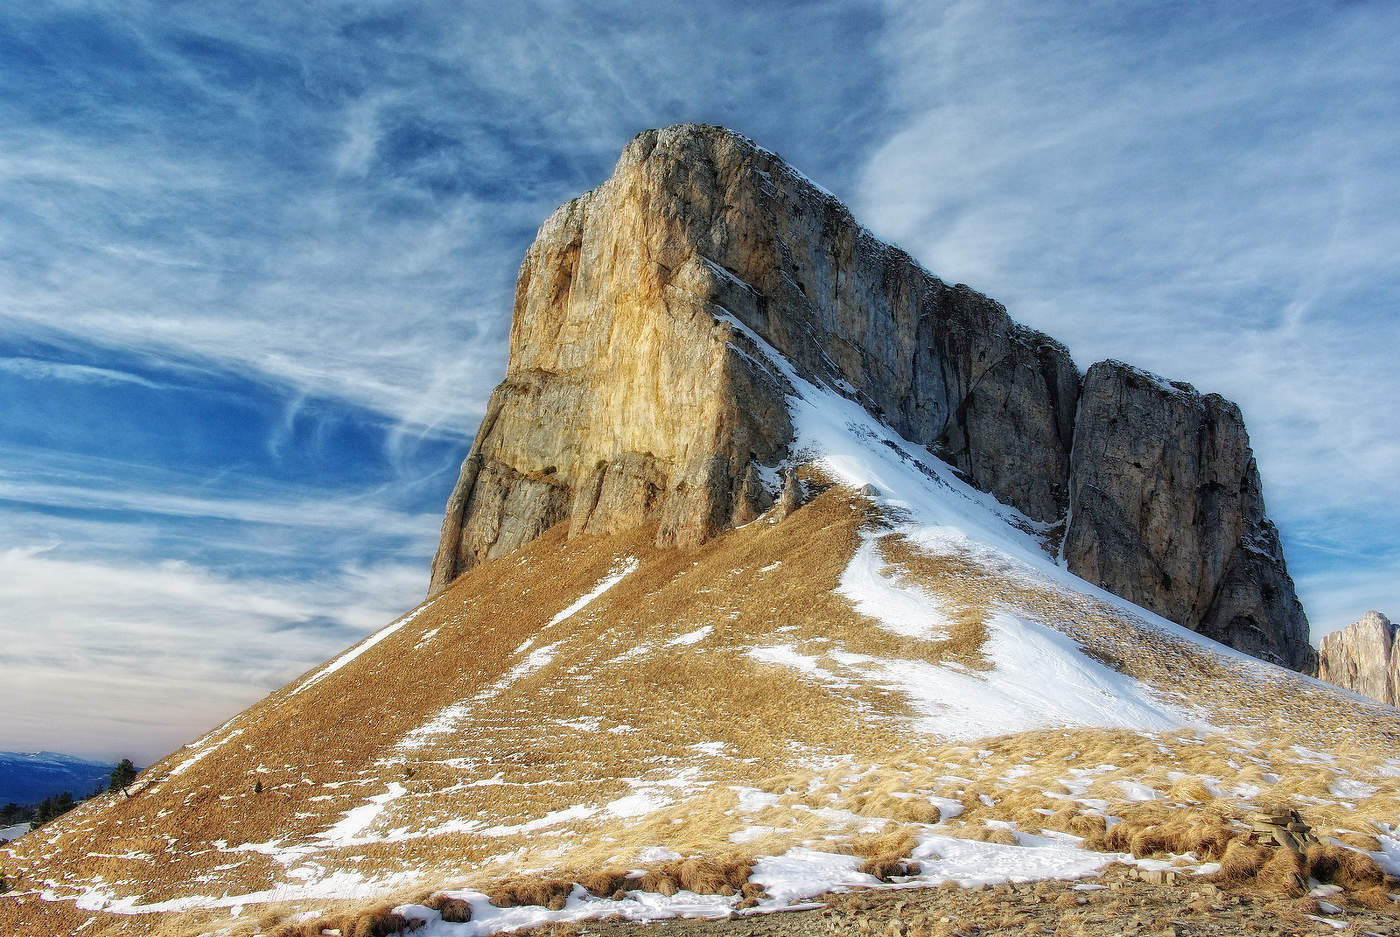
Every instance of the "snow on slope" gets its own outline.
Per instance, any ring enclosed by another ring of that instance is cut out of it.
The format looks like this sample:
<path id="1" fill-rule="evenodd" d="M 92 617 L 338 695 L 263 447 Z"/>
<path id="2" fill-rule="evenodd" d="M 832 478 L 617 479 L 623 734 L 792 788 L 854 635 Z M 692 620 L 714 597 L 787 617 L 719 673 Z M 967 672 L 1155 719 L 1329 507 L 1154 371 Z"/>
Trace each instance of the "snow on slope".
<path id="1" fill-rule="evenodd" d="M 986 620 L 990 636 L 982 650 L 992 662 L 991 670 L 974 672 L 954 665 L 938 665 L 916 660 L 881 659 L 855 654 L 841 654 L 836 659 L 853 669 L 865 672 L 870 680 L 899 689 L 913 700 L 922 717 L 915 722 L 916 730 L 944 738 L 965 740 L 1058 726 L 1167 730 L 1181 727 L 1186 721 L 1140 682 L 1113 670 L 1088 656 L 1067 637 L 1042 625 L 1002 612 Z"/>
<path id="2" fill-rule="evenodd" d="M 927 449 L 904 439 L 852 400 L 832 390 L 816 386 L 799 375 L 785 357 L 733 315 L 722 311 L 715 318 L 727 323 L 760 349 L 766 361 L 794 387 L 796 394 L 788 397 L 799 459 L 812 461 L 837 481 L 852 488 L 874 487 L 874 501 L 908 518 L 897 530 L 930 552 L 961 552 L 1012 568 L 1017 575 L 1032 576 L 1074 592 L 1086 594 L 1142 620 L 1158 630 L 1261 674 L 1274 667 L 1209 639 L 1093 585 L 1060 567 L 1030 532 L 1045 526 L 963 482 L 949 466 L 932 456 Z"/>
<path id="3" fill-rule="evenodd" d="M 409 613 L 372 635 L 329 663 L 291 691 L 289 695 L 300 693 L 310 688 L 328 676 L 342 669 L 386 639 L 414 621 L 426 608 L 426 604 Z"/>

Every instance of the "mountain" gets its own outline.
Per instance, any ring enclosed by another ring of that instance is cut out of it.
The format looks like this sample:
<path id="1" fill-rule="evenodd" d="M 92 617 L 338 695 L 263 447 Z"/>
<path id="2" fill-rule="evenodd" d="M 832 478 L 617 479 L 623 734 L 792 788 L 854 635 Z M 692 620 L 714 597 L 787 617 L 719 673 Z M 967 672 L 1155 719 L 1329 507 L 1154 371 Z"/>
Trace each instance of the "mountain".
<path id="1" fill-rule="evenodd" d="M 0 805 L 7 803 L 27 805 L 66 791 L 77 797 L 85 796 L 95 790 L 106 788 L 113 764 L 88 760 L 65 754 L 50 752 L 26 753 L 0 752 Z"/>
<path id="2" fill-rule="evenodd" d="M 1297 669 L 1313 669 L 1307 623 L 1286 569 L 1276 530 L 1265 514 L 1259 476 L 1237 406 L 1113 361 L 1097 363 L 1082 377 L 1062 344 L 1013 322 L 1002 306 L 964 286 L 948 286 L 861 227 L 838 201 L 752 141 L 722 129 L 687 125 L 641 134 L 627 146 L 610 180 L 559 209 L 545 222 L 522 264 L 516 291 L 507 376 L 492 396 L 448 506 L 428 594 L 434 595 L 464 569 L 507 553 L 565 520 L 571 536 L 610 533 L 655 518 L 658 545 L 693 546 L 765 509 L 777 467 L 793 460 L 795 438 L 787 411 L 788 381 L 762 365 L 755 341 L 770 345 L 802 378 L 848 395 L 900 436 L 929 450 L 1057 540 L 1067 569 L 1154 612 L 1248 653 Z"/>
<path id="3" fill-rule="evenodd" d="M 1400 705 L 1400 636 L 1391 620 L 1379 612 L 1371 610 L 1350 626 L 1323 637 L 1319 650 L 1319 678 L 1394 706 Z"/>
<path id="4" fill-rule="evenodd" d="M 1069 930 L 1243 934 L 1329 922 L 1394 933 L 1400 854 L 1400 714 L 1210 638 L 1212 628 L 1252 651 L 1297 664 L 1292 594 L 1237 411 L 1225 402 L 1110 361 L 1080 375 L 1064 350 L 967 287 L 947 287 L 862 230 L 837 203 L 772 154 L 728 131 L 690 125 L 644 134 L 628 146 L 612 179 L 548 219 L 522 265 L 507 367 L 450 500 L 426 602 L 140 774 L 130 796 L 104 795 L 0 851 L 0 933 L 303 935 L 386 933 L 423 921 L 422 937 L 464 937 L 547 922 L 757 914 L 800 907 L 833 888 L 958 884 L 983 890 L 926 889 L 908 903 L 949 909 L 888 933 L 953 932 L 952 905 L 977 901 L 982 933 L 1025 933 L 1032 905 Z M 805 933 L 869 931 L 856 907 L 825 923 L 736 917 L 733 934 L 807 925 Z M 1187 628 L 1099 584 L 1189 613 Z M 1169 524 L 1200 553 L 1178 554 Z"/>

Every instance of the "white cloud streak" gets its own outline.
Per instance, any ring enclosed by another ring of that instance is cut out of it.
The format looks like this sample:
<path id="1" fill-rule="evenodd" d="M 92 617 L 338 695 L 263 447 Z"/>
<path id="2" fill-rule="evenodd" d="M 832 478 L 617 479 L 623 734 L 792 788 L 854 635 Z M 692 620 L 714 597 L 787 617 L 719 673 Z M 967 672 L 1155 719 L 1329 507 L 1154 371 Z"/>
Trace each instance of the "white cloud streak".
<path id="1" fill-rule="evenodd" d="M 6 743 L 21 748 L 51 747 L 56 721 L 64 726 L 68 747 L 104 758 L 131 755 L 148 761 L 182 744 L 400 613 L 404 594 L 422 592 L 422 570 L 417 566 L 387 565 L 337 569 L 318 582 L 231 582 L 205 569 L 179 563 L 129 564 L 72 560 L 51 545 L 0 550 L 0 646 L 5 648 L 0 685 L 0 709 L 7 713 Z"/>
<path id="2" fill-rule="evenodd" d="M 55 362 L 23 357 L 0 357 L 0 371 L 30 379 L 46 379 L 98 384 L 127 383 L 151 389 L 161 389 L 162 385 L 132 373 L 106 368 Z"/>

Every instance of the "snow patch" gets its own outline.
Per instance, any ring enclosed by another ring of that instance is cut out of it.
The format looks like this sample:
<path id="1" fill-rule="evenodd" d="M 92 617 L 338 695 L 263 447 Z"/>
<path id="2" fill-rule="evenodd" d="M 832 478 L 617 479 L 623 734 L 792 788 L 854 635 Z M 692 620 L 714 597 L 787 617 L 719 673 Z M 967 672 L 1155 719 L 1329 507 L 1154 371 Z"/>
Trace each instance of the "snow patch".
<path id="1" fill-rule="evenodd" d="M 1070 638 L 1045 626 L 1023 620 L 1004 611 L 989 616 L 983 654 L 992 666 L 988 671 L 973 671 L 954 664 L 939 665 L 917 660 L 879 658 L 834 651 L 828 656 L 864 673 L 867 678 L 904 692 L 920 715 L 914 726 L 921 732 L 953 739 L 971 739 L 1057 726 L 1078 726 L 1161 731 L 1185 725 L 1183 717 L 1157 698 L 1147 686 L 1088 657 Z"/>
<path id="2" fill-rule="evenodd" d="M 666 646 L 690 646 L 699 642 L 708 636 L 713 632 L 713 625 L 707 625 L 700 628 L 672 639 L 666 642 Z"/>
<path id="3" fill-rule="evenodd" d="M 426 603 L 414 611 L 400 618 L 363 641 L 324 667 L 288 693 L 288 697 L 295 695 L 311 687 L 326 677 L 344 667 L 398 631 L 421 615 L 432 603 Z"/>
<path id="4" fill-rule="evenodd" d="M 341 821 L 316 837 L 332 847 L 341 847 L 353 845 L 360 841 L 355 838 L 366 829 L 384 810 L 386 805 L 406 793 L 405 789 L 399 782 L 390 782 L 386 792 L 369 798 L 368 803 L 348 810 Z"/>
<path id="5" fill-rule="evenodd" d="M 1329 790 L 1334 796 L 1350 800 L 1362 800 L 1372 797 L 1379 789 L 1375 786 L 1355 779 L 1343 778 L 1332 782 L 1329 786 Z"/>
<path id="6" fill-rule="evenodd" d="M 634 557 L 628 557 L 615 564 L 607 576 L 599 580 L 592 590 L 558 613 L 544 627 L 552 627 L 573 616 L 608 591 L 625 577 L 639 567 L 639 561 Z"/>
<path id="7" fill-rule="evenodd" d="M 878 540 L 867 534 L 842 575 L 836 592 L 847 598 L 859 613 L 875 619 L 885 628 L 897 634 L 918 638 L 939 639 L 948 637 L 950 622 L 937 599 L 919 586 L 900 583 L 884 574 L 885 562 L 880 558 Z"/>
<path id="8" fill-rule="evenodd" d="M 170 771 L 167 777 L 174 777 L 180 775 L 202 759 L 243 733 L 244 729 L 238 729 L 231 732 L 218 742 L 199 750 L 193 755 L 178 765 Z"/>

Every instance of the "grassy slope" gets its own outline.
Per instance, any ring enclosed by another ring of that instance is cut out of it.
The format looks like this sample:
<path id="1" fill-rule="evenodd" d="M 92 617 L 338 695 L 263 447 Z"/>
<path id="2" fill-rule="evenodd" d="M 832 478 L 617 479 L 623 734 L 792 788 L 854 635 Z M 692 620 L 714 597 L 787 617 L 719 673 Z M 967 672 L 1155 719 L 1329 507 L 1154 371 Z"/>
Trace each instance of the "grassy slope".
<path id="1" fill-rule="evenodd" d="M 833 590 L 863 535 L 887 524 L 865 500 L 836 487 L 777 525 L 761 520 L 692 552 L 655 550 L 651 530 L 566 542 L 558 528 L 517 553 L 478 568 L 353 662 L 300 690 L 298 680 L 142 775 L 151 784 L 130 801 L 106 796 L 0 853 L 0 871 L 16 890 L 0 900 L 0 932 L 46 934 L 99 918 L 85 933 L 193 933 L 227 921 L 227 908 L 183 909 L 181 898 L 258 894 L 234 930 L 247 932 L 298 909 L 380 894 L 408 898 L 438 886 L 483 886 L 526 870 L 562 874 L 617 864 L 636 867 L 641 848 L 662 846 L 687 855 L 772 854 L 804 841 L 859 851 L 875 832 L 922 831 L 938 819 L 934 797 L 960 803 L 962 813 L 936 829 L 959 837 L 1016 841 L 1005 825 L 1030 833 L 1049 827 L 1092 834 L 1098 814 L 1147 823 L 1178 807 L 1220 823 L 1244 817 L 1257 806 L 1296 805 L 1321 832 L 1357 837 L 1400 819 L 1400 720 L 1390 711 L 1266 665 L 1246 668 L 1151 627 L 1120 610 L 980 555 L 928 553 L 892 532 L 878 541 L 888 572 L 932 591 L 952 622 L 948 636 L 936 639 L 896 635 L 857 613 Z M 1049 729 L 958 744 L 917 734 L 909 698 L 832 655 L 854 654 L 983 668 L 984 620 L 999 609 L 1012 609 L 1068 634 L 1097 659 L 1150 685 L 1158 696 L 1226 731 L 1145 733 L 1127 730 Z M 131 917 L 82 911 L 65 899 L 94 892 L 169 903 L 164 914 Z M 639 567 L 579 613 L 550 627 L 550 619 L 631 557 Z M 757 659 L 751 649 L 779 645 L 820 663 L 816 673 Z M 1377 789 L 1360 803 L 1332 792 L 1338 781 L 1361 778 Z M 737 846 L 730 835 L 755 827 L 770 828 Z M 1164 798 L 1147 804 L 1131 799 L 1143 785 Z"/>

